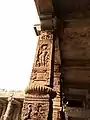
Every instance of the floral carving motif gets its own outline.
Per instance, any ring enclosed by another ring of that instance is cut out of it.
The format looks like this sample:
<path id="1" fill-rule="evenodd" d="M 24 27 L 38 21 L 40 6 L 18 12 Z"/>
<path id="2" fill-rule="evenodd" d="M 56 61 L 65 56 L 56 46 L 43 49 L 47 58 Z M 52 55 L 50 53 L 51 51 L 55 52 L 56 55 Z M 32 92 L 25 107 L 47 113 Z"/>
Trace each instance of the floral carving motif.
<path id="1" fill-rule="evenodd" d="M 29 104 L 28 105 L 26 114 L 25 112 L 24 120 L 31 119 L 32 106 L 33 105 Z"/>
<path id="2" fill-rule="evenodd" d="M 44 118 L 48 117 L 45 115 L 47 115 L 46 111 L 47 113 L 47 108 L 45 104 L 39 103 L 32 104 L 28 103 L 27 104 L 23 104 L 25 105 L 23 113 L 23 120 L 45 120 L 43 119 L 47 120 Z"/>
<path id="3" fill-rule="evenodd" d="M 34 104 L 32 113 L 31 117 L 32 115 L 32 120 L 43 120 L 47 117 L 45 113 L 47 112 L 46 109 L 46 108 L 45 104 L 37 103 L 35 104 Z"/>

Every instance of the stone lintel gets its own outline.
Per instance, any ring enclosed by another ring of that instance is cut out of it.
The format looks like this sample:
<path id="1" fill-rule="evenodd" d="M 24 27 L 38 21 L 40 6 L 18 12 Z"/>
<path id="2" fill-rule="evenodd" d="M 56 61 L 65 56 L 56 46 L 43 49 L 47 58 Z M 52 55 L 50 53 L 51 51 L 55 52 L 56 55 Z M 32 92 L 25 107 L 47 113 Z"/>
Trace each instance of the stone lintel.
<path id="1" fill-rule="evenodd" d="M 6 91 L 0 90 L 0 98 L 3 99 L 1 98 L 6 99 L 9 97 L 9 96 L 13 94 L 14 96 L 14 98 L 19 99 L 17 98 L 21 99 L 25 99 L 24 98 L 25 93 L 23 91 L 17 92 L 19 91 L 15 91 L 11 92 L 13 91 L 7 91 L 9 90 Z"/>
<path id="2" fill-rule="evenodd" d="M 74 83 L 75 79 L 73 82 L 65 82 L 64 87 L 66 88 L 70 88 L 74 89 L 72 88 L 76 89 L 74 88 L 81 89 L 88 89 L 90 92 L 90 83 L 82 82 L 77 82 L 79 83 L 75 82 Z"/>
<path id="3" fill-rule="evenodd" d="M 90 69 L 90 59 L 75 59 L 77 60 L 73 59 L 64 59 L 63 62 L 63 66 L 66 67 L 77 67 L 83 69 L 83 68 L 86 69 Z M 82 62 L 81 63 L 81 61 L 82 61 Z"/>
<path id="4" fill-rule="evenodd" d="M 81 118 L 90 118 L 90 109 L 80 108 L 72 107 L 68 107 L 67 110 L 68 117 L 69 116 Z"/>

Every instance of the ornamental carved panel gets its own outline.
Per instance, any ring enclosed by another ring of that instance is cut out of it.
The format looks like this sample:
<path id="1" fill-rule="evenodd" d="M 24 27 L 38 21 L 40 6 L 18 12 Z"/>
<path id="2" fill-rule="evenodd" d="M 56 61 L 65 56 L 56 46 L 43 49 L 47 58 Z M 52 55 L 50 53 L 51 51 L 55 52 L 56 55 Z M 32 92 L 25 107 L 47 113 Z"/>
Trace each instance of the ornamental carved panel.
<path id="1" fill-rule="evenodd" d="M 50 79 L 51 67 L 52 51 L 52 46 L 53 40 L 52 40 L 53 38 L 52 31 L 41 31 L 38 42 L 37 49 L 36 48 L 36 53 L 35 57 L 32 71 L 30 81 L 32 82 L 36 82 L 34 83 L 39 82 L 41 82 L 46 85 L 49 85 L 50 83 Z"/>
<path id="2" fill-rule="evenodd" d="M 24 102 L 23 109 L 22 114 L 23 112 L 22 117 L 23 120 L 27 120 L 31 119 L 32 106 L 33 105 L 27 102 L 25 104 Z"/>
<path id="3" fill-rule="evenodd" d="M 49 49 L 48 44 L 45 44 L 41 45 L 38 52 L 36 62 L 36 66 L 38 67 L 42 67 L 40 66 L 44 67 L 48 67 L 49 63 L 50 55 L 49 56 L 50 47 Z"/>
<path id="4" fill-rule="evenodd" d="M 47 120 L 47 119 L 48 113 L 47 115 L 48 111 L 47 104 L 41 103 L 25 103 L 23 107 L 23 111 L 22 118 L 24 120 Z"/>

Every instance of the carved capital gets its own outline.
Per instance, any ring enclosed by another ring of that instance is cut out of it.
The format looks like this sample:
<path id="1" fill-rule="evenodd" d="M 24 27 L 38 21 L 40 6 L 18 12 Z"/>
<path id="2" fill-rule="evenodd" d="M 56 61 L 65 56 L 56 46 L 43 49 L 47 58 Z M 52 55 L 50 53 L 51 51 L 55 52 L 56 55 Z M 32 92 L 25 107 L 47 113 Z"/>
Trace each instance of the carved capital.
<path id="1" fill-rule="evenodd" d="M 53 99 L 55 97 L 57 93 L 56 92 L 55 90 L 49 87 L 36 84 L 32 84 L 28 86 L 25 91 L 26 94 L 35 94 L 33 93 L 38 94 L 38 93 L 41 94 L 49 94 Z"/>

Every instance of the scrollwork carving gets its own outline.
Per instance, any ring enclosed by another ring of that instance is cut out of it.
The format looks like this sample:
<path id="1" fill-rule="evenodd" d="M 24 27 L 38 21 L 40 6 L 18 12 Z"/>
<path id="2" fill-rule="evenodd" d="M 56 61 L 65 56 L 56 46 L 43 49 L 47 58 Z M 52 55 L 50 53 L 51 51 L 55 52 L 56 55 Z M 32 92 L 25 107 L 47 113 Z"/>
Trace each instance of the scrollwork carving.
<path id="1" fill-rule="evenodd" d="M 23 114 L 22 119 L 25 120 L 45 120 L 43 119 L 47 120 L 45 118 L 47 117 L 47 113 L 46 112 L 48 111 L 47 106 L 43 103 L 37 103 L 29 104 L 31 103 L 27 103 L 23 105 L 25 105 L 23 112 Z"/>
<path id="2" fill-rule="evenodd" d="M 27 112 L 25 113 L 24 120 L 31 119 L 32 106 L 31 104 L 28 104 Z"/>
<path id="3" fill-rule="evenodd" d="M 22 117 L 23 120 L 27 120 L 31 119 L 32 106 L 32 104 L 28 103 L 24 103 L 23 110 L 22 114 L 23 112 Z"/>
<path id="4" fill-rule="evenodd" d="M 46 109 L 47 109 L 45 105 L 46 104 L 37 103 L 35 104 L 34 104 L 32 113 L 31 118 L 32 116 L 32 120 L 43 120 L 47 117 L 46 114 Z"/>

